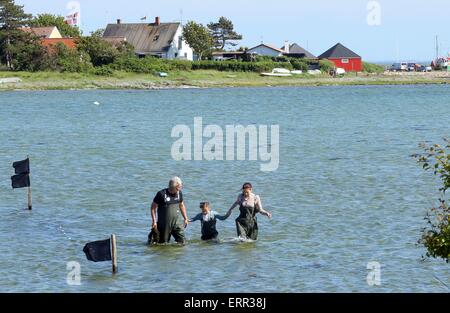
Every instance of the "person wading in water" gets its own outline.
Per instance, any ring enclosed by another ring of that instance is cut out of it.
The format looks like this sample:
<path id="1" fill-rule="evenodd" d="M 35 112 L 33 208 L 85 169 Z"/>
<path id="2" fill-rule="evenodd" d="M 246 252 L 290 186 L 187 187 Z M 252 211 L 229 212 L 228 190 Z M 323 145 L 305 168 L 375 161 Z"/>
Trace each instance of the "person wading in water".
<path id="1" fill-rule="evenodd" d="M 252 192 L 252 183 L 245 183 L 242 188 L 243 192 L 239 195 L 237 199 L 225 216 L 230 216 L 232 212 L 235 207 L 239 206 L 240 214 L 236 220 L 237 234 L 239 238 L 257 240 L 258 234 L 258 228 L 256 214 L 259 213 L 268 217 L 268 218 L 272 218 L 272 214 L 262 208 L 260 197 Z"/>
<path id="2" fill-rule="evenodd" d="M 170 180 L 168 188 L 159 191 L 154 198 L 151 206 L 152 224 L 152 232 L 157 233 L 159 238 L 158 243 L 169 243 L 172 235 L 177 243 L 184 244 L 185 240 L 184 228 L 188 227 L 189 221 L 186 208 L 184 204 L 183 195 L 181 191 L 182 187 L 182 180 L 178 177 L 174 177 Z M 180 217 L 180 211 L 185 223 L 183 223 Z"/>

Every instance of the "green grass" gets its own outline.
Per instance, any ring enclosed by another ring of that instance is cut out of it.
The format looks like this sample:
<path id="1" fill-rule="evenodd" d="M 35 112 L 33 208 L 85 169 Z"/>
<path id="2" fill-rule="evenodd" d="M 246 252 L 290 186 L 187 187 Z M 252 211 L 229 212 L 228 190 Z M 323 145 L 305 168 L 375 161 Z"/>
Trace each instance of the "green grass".
<path id="1" fill-rule="evenodd" d="M 430 75 L 418 76 L 391 76 L 380 74 L 357 74 L 349 73 L 342 77 L 333 78 L 326 75 L 315 76 L 306 74 L 289 77 L 262 77 L 258 73 L 242 72 L 222 72 L 211 70 L 198 70 L 194 71 L 171 71 L 166 79 L 150 74 L 141 74 L 125 72 L 115 72 L 110 76 L 99 76 L 87 73 L 31 72 L 0 72 L 0 78 L 15 77 L 22 78 L 22 82 L 14 84 L 0 84 L 0 90 L 38 90 L 61 89 L 140 89 L 163 88 L 175 88 L 184 86 L 209 88 L 220 87 L 252 87 L 275 86 L 317 86 L 340 85 L 376 85 L 435 84 L 450 83 L 449 77 L 438 77 Z"/>

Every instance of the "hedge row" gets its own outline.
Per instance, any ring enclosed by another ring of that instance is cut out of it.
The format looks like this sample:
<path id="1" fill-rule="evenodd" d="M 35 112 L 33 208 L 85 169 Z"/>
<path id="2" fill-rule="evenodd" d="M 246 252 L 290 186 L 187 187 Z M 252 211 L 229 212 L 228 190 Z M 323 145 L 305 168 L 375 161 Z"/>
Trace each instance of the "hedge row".
<path id="1" fill-rule="evenodd" d="M 288 69 L 293 70 L 293 65 L 289 62 L 273 62 L 268 61 L 258 62 L 229 61 L 228 61 L 196 61 L 192 63 L 192 70 L 213 70 L 222 71 L 245 72 L 257 72 L 270 71 L 275 68 L 279 67 Z"/>

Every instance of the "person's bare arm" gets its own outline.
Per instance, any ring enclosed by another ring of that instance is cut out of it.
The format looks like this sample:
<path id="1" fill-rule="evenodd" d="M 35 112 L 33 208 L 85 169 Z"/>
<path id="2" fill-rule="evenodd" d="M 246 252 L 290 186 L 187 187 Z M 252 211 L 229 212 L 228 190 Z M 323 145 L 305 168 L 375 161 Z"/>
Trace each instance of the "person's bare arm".
<path id="1" fill-rule="evenodd" d="M 157 227 L 156 211 L 158 206 L 158 204 L 154 202 L 152 202 L 151 209 L 152 225 L 152 229 L 156 229 Z"/>
<path id="2" fill-rule="evenodd" d="M 187 215 L 187 210 L 184 204 L 184 201 L 180 203 L 179 207 L 181 211 L 182 215 L 184 219 L 184 224 L 185 228 L 187 227 L 189 223 L 189 219 Z"/>
<path id="3" fill-rule="evenodd" d="M 235 201 L 228 211 L 225 216 L 226 216 L 227 219 L 231 214 L 235 207 L 239 205 L 238 199 L 237 201 Z"/>
<path id="4" fill-rule="evenodd" d="M 256 208 L 257 208 L 259 213 L 262 215 L 266 216 L 270 219 L 272 218 L 272 214 L 270 212 L 263 209 L 261 201 L 259 197 L 258 197 L 255 203 Z"/>

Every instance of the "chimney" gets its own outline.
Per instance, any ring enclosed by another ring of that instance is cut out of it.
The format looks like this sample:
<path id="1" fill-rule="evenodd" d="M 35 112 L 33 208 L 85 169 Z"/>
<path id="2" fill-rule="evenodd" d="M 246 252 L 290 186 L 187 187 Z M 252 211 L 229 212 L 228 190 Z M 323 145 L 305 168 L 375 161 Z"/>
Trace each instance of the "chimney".
<path id="1" fill-rule="evenodd" d="M 158 26 L 160 25 L 160 17 L 158 16 L 156 17 L 155 18 L 155 25 Z"/>
<path id="2" fill-rule="evenodd" d="M 117 24 L 121 24 L 121 19 L 117 19 Z"/>
<path id="3" fill-rule="evenodd" d="M 287 54 L 291 53 L 290 52 L 290 43 L 287 39 L 285 42 L 284 48 L 284 52 Z"/>

